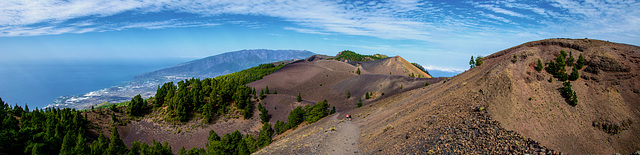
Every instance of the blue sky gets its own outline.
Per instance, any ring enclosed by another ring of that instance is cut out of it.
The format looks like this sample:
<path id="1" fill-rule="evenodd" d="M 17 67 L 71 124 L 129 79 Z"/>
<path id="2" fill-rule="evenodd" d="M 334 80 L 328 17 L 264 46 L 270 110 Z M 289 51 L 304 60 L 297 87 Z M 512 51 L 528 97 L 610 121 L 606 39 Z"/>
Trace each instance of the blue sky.
<path id="1" fill-rule="evenodd" d="M 389 55 L 400 55 L 413 62 L 418 62 L 430 70 L 461 72 L 468 68 L 467 63 L 470 55 L 487 55 L 525 42 L 549 38 L 592 38 L 636 45 L 640 43 L 640 1 L 602 0 L 573 1 L 569 0 L 526 1 L 511 0 L 503 1 L 420 1 L 416 0 L 362 1 L 286 1 L 255 0 L 251 1 L 231 0 L 59 0 L 1 0 L 0 5 L 0 61 L 10 61 L 56 59 L 66 60 L 87 59 L 130 59 L 199 58 L 242 49 L 292 49 L 309 50 L 320 54 L 335 55 L 340 51 L 347 49 L 366 54 L 381 53 Z"/>

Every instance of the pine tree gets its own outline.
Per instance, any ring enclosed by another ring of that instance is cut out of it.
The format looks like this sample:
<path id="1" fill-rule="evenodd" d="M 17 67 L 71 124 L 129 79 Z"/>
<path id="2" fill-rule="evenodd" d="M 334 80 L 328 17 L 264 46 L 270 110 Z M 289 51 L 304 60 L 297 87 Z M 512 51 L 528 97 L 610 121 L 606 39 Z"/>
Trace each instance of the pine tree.
<path id="1" fill-rule="evenodd" d="M 94 155 L 102 155 L 107 148 L 108 142 L 103 135 L 101 130 L 99 130 L 98 133 L 100 133 L 98 140 L 94 141 L 91 146 L 91 154 Z"/>
<path id="2" fill-rule="evenodd" d="M 261 130 L 259 132 L 259 136 L 257 141 L 257 145 L 260 147 L 263 147 L 269 145 L 272 141 L 271 137 L 274 133 L 274 131 L 271 126 L 271 124 L 267 122 L 268 123 L 264 123 Z"/>
<path id="3" fill-rule="evenodd" d="M 180 148 L 177 154 L 180 155 L 187 155 L 187 152 L 185 148 L 184 149 L 184 145 L 181 149 Z"/>
<path id="4" fill-rule="evenodd" d="M 288 117 L 288 122 L 289 128 L 291 128 L 295 129 L 295 127 L 304 121 L 304 118 L 305 112 L 301 106 L 297 106 L 294 110 L 291 111 Z"/>
<path id="5" fill-rule="evenodd" d="M 265 94 L 270 94 L 270 91 L 268 85 L 267 85 L 265 89 Z"/>
<path id="6" fill-rule="evenodd" d="M 336 111 L 335 106 L 332 106 L 332 108 L 330 112 L 330 115 L 335 113 Z"/>
<path id="7" fill-rule="evenodd" d="M 116 104 L 112 104 L 109 108 L 112 112 L 117 113 L 115 112 L 119 112 L 119 111 L 116 106 Z"/>
<path id="8" fill-rule="evenodd" d="M 365 99 L 370 99 L 370 97 L 369 92 L 366 92 L 365 97 Z"/>
<path id="9" fill-rule="evenodd" d="M 256 143 L 257 143 L 256 139 L 250 134 L 247 134 L 243 140 L 246 144 L 250 152 L 255 152 L 257 151 L 257 147 Z"/>
<path id="10" fill-rule="evenodd" d="M 118 121 L 117 118 L 113 112 L 111 115 L 112 125 L 116 125 Z"/>
<path id="11" fill-rule="evenodd" d="M 82 134 L 78 134 L 76 144 L 74 148 L 74 154 L 80 154 L 85 155 L 90 153 L 91 151 L 89 147 L 86 143 L 87 143 L 86 140 Z"/>
<path id="12" fill-rule="evenodd" d="M 538 59 L 538 62 L 536 67 L 534 68 L 538 71 L 542 71 L 543 67 L 541 60 L 542 59 Z"/>
<path id="13" fill-rule="evenodd" d="M 116 127 L 114 127 L 116 126 L 112 127 L 111 133 L 110 142 L 106 151 L 106 153 L 111 155 L 118 154 L 126 154 L 127 150 L 127 148 L 121 138 L 120 140 L 119 134 Z"/>
<path id="14" fill-rule="evenodd" d="M 356 74 L 360 75 L 361 73 L 360 69 L 358 67 L 356 73 Z"/>
<path id="15" fill-rule="evenodd" d="M 250 155 L 251 153 L 251 152 L 248 146 L 244 140 L 240 140 L 237 145 L 236 151 L 238 154 L 239 155 Z"/>
<path id="16" fill-rule="evenodd" d="M 254 87 L 253 89 L 253 95 L 254 99 L 257 99 L 258 98 L 257 93 Z"/>
<path id="17" fill-rule="evenodd" d="M 187 120 L 187 111 L 185 105 L 181 104 L 177 104 L 177 107 L 176 107 L 174 112 L 176 116 L 178 121 L 183 121 L 183 122 Z"/>
<path id="18" fill-rule="evenodd" d="M 357 102 L 357 108 L 361 107 L 362 105 L 362 101 L 360 97 L 358 104 Z"/>
<path id="19" fill-rule="evenodd" d="M 347 95 L 347 99 L 349 99 L 351 96 L 350 91 L 348 91 Z"/>
<path id="20" fill-rule="evenodd" d="M 483 57 L 481 56 L 477 56 L 475 62 L 475 66 L 473 67 L 475 67 L 479 66 L 483 64 Z"/>
<path id="21" fill-rule="evenodd" d="M 136 140 L 137 141 L 132 142 L 131 145 L 130 149 L 128 153 L 128 155 L 139 155 L 141 154 L 141 150 L 144 154 L 144 150 L 142 150 L 144 146 L 142 145 L 144 144 L 142 144 Z M 144 145 L 146 145 L 145 143 Z"/>
<path id="22" fill-rule="evenodd" d="M 272 94 L 279 94 L 277 92 L 277 88 L 274 88 L 274 93 Z"/>
<path id="23" fill-rule="evenodd" d="M 74 154 L 73 152 L 75 144 L 75 135 L 68 131 L 64 137 L 63 140 L 62 145 L 60 149 L 60 155 L 67 155 Z"/>
<path id="24" fill-rule="evenodd" d="M 145 106 L 144 100 L 142 98 L 140 94 L 139 94 L 132 98 L 128 105 L 127 110 L 131 116 L 139 116 L 141 115 L 143 110 Z"/>
<path id="25" fill-rule="evenodd" d="M 261 106 L 263 105 L 259 103 L 258 106 L 259 104 L 258 108 L 261 113 L 259 114 L 260 116 L 261 122 L 264 123 L 269 122 L 269 117 L 268 110 L 263 106 Z"/>
<path id="26" fill-rule="evenodd" d="M 574 64 L 575 59 L 574 58 L 572 52 L 573 51 L 570 51 L 569 56 L 566 61 L 567 66 L 573 66 Z"/>
<path id="27" fill-rule="evenodd" d="M 474 68 L 476 63 L 475 62 L 474 58 L 472 55 L 471 58 L 469 62 L 470 68 Z"/>
<path id="28" fill-rule="evenodd" d="M 266 96 L 264 90 L 265 89 L 261 89 L 261 91 L 259 95 L 260 100 L 264 99 Z"/>
<path id="29" fill-rule="evenodd" d="M 579 56 L 578 61 L 577 59 L 577 63 L 576 65 L 577 69 L 583 69 L 581 68 L 585 65 L 586 61 L 582 54 L 582 52 Z"/>
<path id="30" fill-rule="evenodd" d="M 249 104 L 246 104 L 243 110 L 244 110 L 243 113 L 244 118 L 246 119 L 250 119 L 252 117 L 253 113 L 253 104 L 251 103 L 247 103 Z"/>
<path id="31" fill-rule="evenodd" d="M 570 105 L 572 106 L 576 106 L 578 102 L 577 97 L 577 95 L 575 91 L 574 91 L 570 99 L 569 100 Z"/>
<path id="32" fill-rule="evenodd" d="M 569 80 L 574 81 L 578 79 L 579 75 L 579 73 L 577 67 L 573 67 L 572 71 L 569 77 Z"/>
<path id="33" fill-rule="evenodd" d="M 300 92 L 299 93 L 297 97 L 297 102 L 301 102 L 302 100 L 302 98 Z"/>

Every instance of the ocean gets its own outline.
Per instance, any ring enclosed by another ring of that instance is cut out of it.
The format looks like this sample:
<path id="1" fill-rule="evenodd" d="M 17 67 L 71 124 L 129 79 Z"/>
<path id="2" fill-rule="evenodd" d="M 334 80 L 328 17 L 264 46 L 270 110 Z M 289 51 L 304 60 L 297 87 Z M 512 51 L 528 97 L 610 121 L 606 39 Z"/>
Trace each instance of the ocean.
<path id="1" fill-rule="evenodd" d="M 30 109 L 41 108 L 51 104 L 58 96 L 83 94 L 123 83 L 132 80 L 136 75 L 169 67 L 188 61 L 193 59 L 177 58 L 179 59 L 130 60 L 72 60 L 56 61 L 52 60 L 42 61 L 32 60 L 24 61 L 0 62 L 0 98 L 11 105 L 17 104 L 21 106 L 28 105 Z"/>

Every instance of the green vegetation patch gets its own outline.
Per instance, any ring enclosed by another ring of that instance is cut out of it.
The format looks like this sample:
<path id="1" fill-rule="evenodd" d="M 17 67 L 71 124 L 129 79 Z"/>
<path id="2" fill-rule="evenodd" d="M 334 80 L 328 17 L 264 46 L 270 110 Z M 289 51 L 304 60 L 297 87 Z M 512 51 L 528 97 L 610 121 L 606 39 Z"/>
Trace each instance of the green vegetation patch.
<path id="1" fill-rule="evenodd" d="M 283 65 L 276 66 L 273 64 L 263 64 L 258 66 L 234 73 L 214 78 L 207 78 L 202 80 L 194 78 L 178 82 L 176 86 L 173 82 L 169 82 L 158 88 L 155 98 L 156 98 L 155 107 L 166 107 L 169 114 L 169 120 L 182 121 L 187 121 L 191 114 L 195 114 L 200 113 L 204 118 L 203 122 L 208 123 L 219 115 L 227 114 L 232 105 L 237 109 L 241 109 L 243 117 L 247 119 L 252 116 L 253 106 L 251 102 L 251 95 L 255 93 L 254 89 L 244 86 L 248 83 L 259 80 L 263 77 L 283 67 Z M 263 90 L 260 95 L 264 95 Z M 265 98 L 261 96 L 261 99 Z"/>
<path id="2" fill-rule="evenodd" d="M 339 55 L 331 59 L 342 60 L 347 60 L 364 62 L 365 61 L 377 60 L 381 59 L 388 58 L 388 56 L 380 54 L 368 55 L 362 55 L 349 50 L 343 50 Z"/>

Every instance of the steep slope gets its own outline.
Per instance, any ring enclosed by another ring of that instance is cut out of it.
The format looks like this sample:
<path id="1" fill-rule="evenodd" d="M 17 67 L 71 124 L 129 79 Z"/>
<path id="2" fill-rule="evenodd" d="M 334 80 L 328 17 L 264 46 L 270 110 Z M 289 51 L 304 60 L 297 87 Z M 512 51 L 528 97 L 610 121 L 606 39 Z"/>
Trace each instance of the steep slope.
<path id="1" fill-rule="evenodd" d="M 172 67 L 143 74 L 136 76 L 133 81 L 128 82 L 115 86 L 91 92 L 81 95 L 61 96 L 53 103 L 47 106 L 48 107 L 84 109 L 105 102 L 116 103 L 130 100 L 133 96 L 141 94 L 145 99 L 154 95 L 158 85 L 171 81 L 177 81 L 194 77 L 197 78 L 205 78 L 228 74 L 235 72 L 265 63 L 286 60 L 302 59 L 315 54 L 309 51 L 291 50 L 274 50 L 258 49 L 256 50 L 245 50 L 230 52 L 188 62 Z"/>
<path id="2" fill-rule="evenodd" d="M 481 153 L 555 153 L 560 152 L 572 154 L 604 154 L 619 153 L 628 154 L 640 149 L 640 101 L 639 87 L 640 59 L 640 47 L 588 39 L 547 39 L 523 44 L 485 57 L 484 64 L 446 80 L 421 88 L 405 92 L 371 103 L 365 107 L 343 112 L 355 115 L 354 122 L 359 128 L 359 153 L 369 154 L 454 153 L 458 154 Z M 568 104 L 558 90 L 563 84 L 554 77 L 553 82 L 547 81 L 552 75 L 544 71 L 539 72 L 534 69 L 539 57 L 544 63 L 556 58 L 560 50 L 571 51 L 576 60 L 581 53 L 587 61 L 585 68 L 579 70 L 580 78 L 572 82 L 573 88 L 577 95 L 578 103 L 575 107 Z M 317 144 L 313 146 L 296 146 L 295 144 L 312 143 L 332 132 L 324 130 L 335 122 L 324 120 L 294 132 L 266 148 L 262 153 L 285 153 L 295 149 L 300 152 L 327 144 Z M 512 63 L 514 53 L 518 58 Z"/>
<path id="3" fill-rule="evenodd" d="M 639 85 L 640 81 L 640 47 L 597 40 L 583 39 L 551 39 L 527 43 L 489 56 L 489 60 L 498 62 L 512 87 L 507 96 L 495 98 L 500 102 L 489 102 L 489 112 L 508 129 L 516 131 L 526 136 L 537 140 L 542 144 L 563 152 L 578 154 L 590 153 L 607 154 L 616 152 L 623 153 L 629 153 L 640 149 L 640 105 Z M 562 85 L 561 81 L 547 82 L 551 75 L 545 72 L 538 72 L 532 69 L 533 64 L 539 58 L 546 62 L 557 57 L 560 50 L 571 51 L 576 60 L 581 53 L 586 59 L 586 67 L 580 71 L 580 78 L 572 82 L 573 88 L 577 95 L 578 103 L 575 107 L 569 106 L 558 90 Z M 513 64 L 504 64 L 505 59 L 509 59 L 514 53 L 523 59 Z"/>
<path id="4" fill-rule="evenodd" d="M 376 74 L 385 74 L 400 75 L 417 77 L 426 78 L 431 78 L 433 77 L 421 70 L 414 66 L 409 62 L 399 56 L 382 59 L 378 61 L 373 61 L 361 62 L 360 64 L 365 71 L 366 69 L 369 73 Z"/>
<path id="5" fill-rule="evenodd" d="M 633 91 L 638 88 L 638 57 L 640 51 L 639 47 L 594 40 L 551 39 L 528 43 L 487 56 L 483 65 L 453 77 L 445 83 L 439 83 L 427 88 L 404 93 L 406 98 L 378 103 L 379 107 L 370 109 L 373 117 L 369 117 L 361 123 L 364 133 L 374 133 L 370 140 L 361 138 L 365 147 L 371 151 L 377 150 L 422 152 L 437 148 L 437 143 L 444 143 L 452 137 L 451 141 L 458 141 L 455 135 L 477 132 L 479 128 L 472 125 L 465 125 L 452 129 L 446 126 L 458 124 L 468 124 L 475 106 L 485 106 L 489 117 L 499 122 L 500 126 L 507 130 L 515 131 L 525 137 L 538 141 L 542 145 L 558 151 L 573 154 L 583 154 L 588 153 L 605 154 L 617 152 L 630 153 L 638 149 L 639 137 L 638 118 L 638 93 Z M 595 68 L 597 74 L 587 72 L 586 69 L 580 70 L 581 78 L 573 82 L 574 89 L 578 95 L 578 105 L 574 107 L 567 104 L 558 90 L 563 84 L 556 80 L 550 84 L 547 80 L 552 76 L 548 73 L 535 71 L 534 67 L 539 57 L 544 63 L 556 57 L 560 50 L 571 51 L 576 59 L 581 52 L 589 62 L 587 68 Z M 620 134 L 609 134 L 601 130 L 603 122 L 606 128 L 620 128 Z M 501 134 L 489 131 L 487 139 L 501 139 Z M 466 139 L 475 144 L 480 144 L 480 140 Z M 519 58 L 514 64 L 511 60 L 514 54 Z M 388 127 L 400 126 L 404 127 L 384 131 Z M 489 143 L 496 146 L 499 152 L 501 143 Z M 402 141 L 396 137 L 408 137 Z M 514 143 L 506 142 L 502 144 L 509 145 Z M 457 132 L 445 132 L 453 129 Z"/>
<path id="6" fill-rule="evenodd" d="M 268 86 L 271 93 L 276 89 L 278 94 L 270 94 L 264 101 L 273 119 L 271 121 L 275 122 L 277 120 L 286 121 L 286 117 L 295 106 L 312 104 L 326 99 L 331 106 L 335 106 L 338 111 L 344 111 L 356 108 L 356 106 L 360 99 L 365 104 L 405 91 L 417 88 L 423 87 L 426 82 L 435 83 L 444 78 L 411 78 L 401 71 L 410 69 L 419 70 L 414 65 L 407 66 L 403 66 L 399 63 L 392 63 L 397 61 L 401 63 L 404 59 L 397 57 L 365 62 L 357 62 L 353 65 L 343 61 L 329 60 L 325 60 L 318 56 L 313 56 L 306 60 L 293 63 L 288 65 L 258 81 L 248 84 L 249 87 L 254 87 L 258 93 Z M 299 103 L 295 101 L 299 92 L 304 102 Z M 358 63 L 362 64 L 360 76 L 356 72 Z M 382 70 L 383 74 L 375 73 L 373 69 Z M 398 75 L 390 75 L 389 70 L 400 74 Z M 369 93 L 370 99 L 365 98 Z M 350 98 L 347 98 L 347 94 L 350 94 Z"/>

